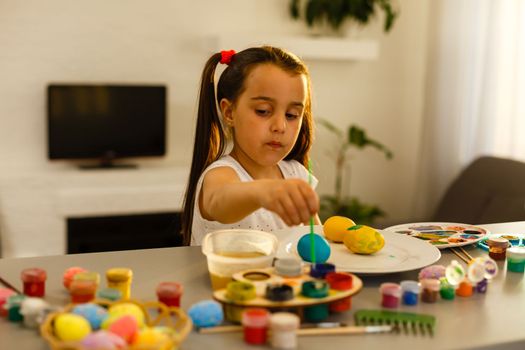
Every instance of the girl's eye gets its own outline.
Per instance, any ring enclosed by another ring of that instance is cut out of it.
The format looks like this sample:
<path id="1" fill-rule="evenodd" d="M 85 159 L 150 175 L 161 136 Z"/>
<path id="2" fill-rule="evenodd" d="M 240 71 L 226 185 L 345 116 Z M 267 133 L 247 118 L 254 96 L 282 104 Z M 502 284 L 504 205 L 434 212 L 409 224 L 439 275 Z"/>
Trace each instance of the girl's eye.
<path id="1" fill-rule="evenodd" d="M 263 116 L 266 116 L 270 114 L 270 111 L 269 110 L 261 109 L 256 109 L 256 114 Z"/>
<path id="2" fill-rule="evenodd" d="M 287 119 L 291 120 L 295 120 L 295 119 L 299 118 L 299 115 L 291 113 L 287 113 L 286 115 Z"/>

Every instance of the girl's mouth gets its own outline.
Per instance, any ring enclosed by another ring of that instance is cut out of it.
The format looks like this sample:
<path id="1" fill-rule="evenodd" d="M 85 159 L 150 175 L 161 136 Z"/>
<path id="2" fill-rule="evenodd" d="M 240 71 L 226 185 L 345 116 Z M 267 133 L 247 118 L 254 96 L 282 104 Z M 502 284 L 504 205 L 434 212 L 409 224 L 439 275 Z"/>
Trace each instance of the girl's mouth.
<path id="1" fill-rule="evenodd" d="M 271 141 L 273 142 L 268 142 L 267 145 L 272 148 L 281 148 L 282 146 L 283 145 L 279 142 L 277 142 Z"/>

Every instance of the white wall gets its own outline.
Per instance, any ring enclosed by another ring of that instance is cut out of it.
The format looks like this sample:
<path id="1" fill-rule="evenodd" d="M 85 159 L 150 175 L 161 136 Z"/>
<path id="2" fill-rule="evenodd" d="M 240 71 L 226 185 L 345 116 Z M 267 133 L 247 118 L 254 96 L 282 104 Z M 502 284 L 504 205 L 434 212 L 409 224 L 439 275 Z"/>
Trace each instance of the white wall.
<path id="1" fill-rule="evenodd" d="M 54 171 L 69 165 L 64 162 L 49 162 L 46 157 L 45 87 L 50 82 L 164 83 L 169 86 L 169 152 L 164 159 L 139 161 L 146 166 L 188 166 L 193 143 L 193 132 L 197 90 L 202 67 L 210 53 L 203 46 L 207 37 L 218 34 L 223 35 L 242 33 L 273 36 L 305 33 L 305 26 L 288 18 L 288 0 L 249 1 L 243 0 L 146 1 L 112 0 L 73 1 L 65 0 L 31 1 L 1 0 L 0 8 L 0 164 L 3 173 Z M 411 220 L 422 116 L 429 9 L 429 0 L 400 0 L 401 15 L 392 32 L 386 36 L 381 30 L 382 21 L 378 20 L 355 35 L 380 40 L 380 58 L 375 62 L 355 62 L 308 61 L 314 86 L 314 112 L 344 127 L 353 122 L 365 127 L 370 134 L 393 149 L 396 158 L 388 162 L 376 151 L 366 151 L 354 155 L 351 191 L 366 200 L 380 205 L 388 212 L 390 221 Z M 331 191 L 333 184 L 332 163 L 324 156 L 331 146 L 330 136 L 320 128 L 313 152 L 314 170 L 321 181 L 319 192 L 324 193 Z"/>

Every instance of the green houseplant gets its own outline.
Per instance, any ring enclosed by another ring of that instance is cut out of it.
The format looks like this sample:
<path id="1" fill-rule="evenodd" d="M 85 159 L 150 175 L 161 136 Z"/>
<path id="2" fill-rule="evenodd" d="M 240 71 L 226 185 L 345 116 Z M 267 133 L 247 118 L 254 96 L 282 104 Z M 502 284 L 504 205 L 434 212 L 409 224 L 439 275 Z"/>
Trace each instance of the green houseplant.
<path id="1" fill-rule="evenodd" d="M 289 9 L 291 17 L 295 19 L 304 18 L 309 28 L 327 23 L 332 28 L 337 32 L 345 20 L 350 20 L 363 25 L 368 23 L 371 17 L 373 17 L 378 9 L 382 10 L 385 14 L 384 24 L 383 27 L 385 32 L 389 32 L 395 21 L 398 14 L 393 8 L 390 0 L 291 0 Z"/>
<path id="2" fill-rule="evenodd" d="M 390 150 L 380 143 L 368 137 L 365 130 L 355 125 L 350 125 L 347 130 L 346 135 L 341 129 L 324 119 L 318 119 L 317 122 L 336 136 L 339 141 L 339 145 L 335 157 L 335 165 L 336 169 L 334 194 L 321 196 L 321 201 L 320 216 L 323 222 L 330 216 L 337 215 L 348 217 L 357 223 L 371 225 L 377 218 L 385 215 L 384 211 L 376 205 L 366 204 L 354 196 L 344 195 L 342 190 L 343 186 L 343 174 L 344 170 L 349 170 L 349 166 L 348 162 L 350 149 L 362 149 L 366 147 L 372 147 L 384 153 L 387 159 L 391 159 L 394 155 Z M 346 181 L 349 181 L 349 176 L 345 176 Z"/>

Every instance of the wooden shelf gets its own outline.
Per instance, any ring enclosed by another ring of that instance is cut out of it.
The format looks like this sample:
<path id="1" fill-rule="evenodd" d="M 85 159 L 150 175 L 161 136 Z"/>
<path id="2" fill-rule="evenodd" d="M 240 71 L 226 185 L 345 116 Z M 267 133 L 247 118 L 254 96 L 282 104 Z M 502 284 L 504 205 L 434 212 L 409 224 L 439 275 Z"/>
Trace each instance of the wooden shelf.
<path id="1" fill-rule="evenodd" d="M 315 37 L 300 36 L 290 37 L 281 36 L 275 37 L 267 37 L 239 36 L 214 36 L 207 39 L 205 45 L 209 50 L 215 52 L 228 49 L 241 50 L 253 46 L 270 45 L 284 48 L 296 54 L 306 60 L 326 60 L 345 61 L 356 60 L 367 61 L 377 59 L 379 54 L 379 43 L 374 40 L 343 38 Z"/>

